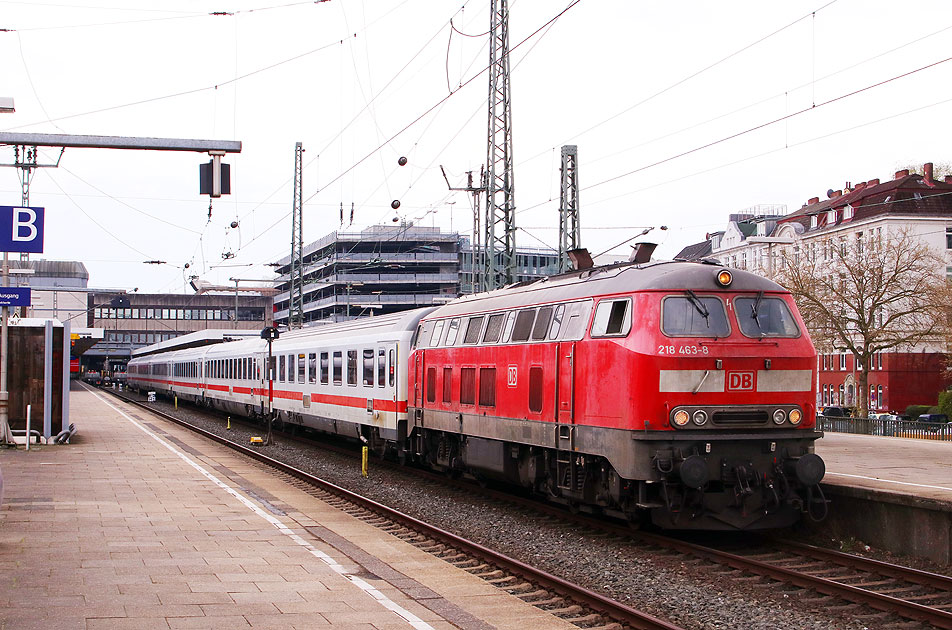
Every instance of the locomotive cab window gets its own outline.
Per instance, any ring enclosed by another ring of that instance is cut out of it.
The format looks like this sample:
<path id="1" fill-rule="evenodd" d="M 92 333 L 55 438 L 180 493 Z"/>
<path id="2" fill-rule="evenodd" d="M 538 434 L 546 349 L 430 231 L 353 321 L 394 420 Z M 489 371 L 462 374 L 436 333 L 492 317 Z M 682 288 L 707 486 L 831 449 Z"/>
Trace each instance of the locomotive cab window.
<path id="1" fill-rule="evenodd" d="M 441 336 L 445 325 L 445 320 L 439 320 L 435 324 L 431 338 L 428 345 L 432 347 L 435 347 L 440 345 Z"/>
<path id="2" fill-rule="evenodd" d="M 612 299 L 600 301 L 596 307 L 595 314 L 591 330 L 591 337 L 625 336 L 629 333 L 631 326 L 631 301 L 628 297 L 623 299 Z"/>
<path id="3" fill-rule="evenodd" d="M 754 297 L 738 297 L 734 299 L 735 312 L 741 331 L 745 336 L 754 338 L 767 337 L 798 337 L 801 333 L 787 305 L 781 298 L 773 297 L 764 297 L 762 294 Z"/>
<path id="4" fill-rule="evenodd" d="M 728 322 L 724 305 L 720 298 L 711 296 L 698 296 L 692 292 L 688 292 L 687 296 L 675 295 L 665 297 L 662 302 L 662 332 L 668 336 L 715 337 L 715 338 L 726 337 L 730 335 L 730 326 Z"/>

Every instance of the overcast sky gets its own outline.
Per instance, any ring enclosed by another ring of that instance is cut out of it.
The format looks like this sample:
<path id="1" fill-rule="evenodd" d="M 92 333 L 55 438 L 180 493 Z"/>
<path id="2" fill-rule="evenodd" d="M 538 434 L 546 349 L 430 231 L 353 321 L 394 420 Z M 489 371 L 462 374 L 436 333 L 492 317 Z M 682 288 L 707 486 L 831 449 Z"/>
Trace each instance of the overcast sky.
<path id="1" fill-rule="evenodd" d="M 30 205 L 46 207 L 46 259 L 84 261 L 92 286 L 179 293 L 192 273 L 215 283 L 272 277 L 266 264 L 289 254 L 294 144 L 304 144 L 304 239 L 308 243 L 334 230 L 355 231 L 396 218 L 471 233 L 471 196 L 448 192 L 439 167 L 443 164 L 454 186 L 464 184 L 466 170 L 478 171 L 486 159 L 489 2 L 424 0 L 232 1 L 65 0 L 0 2 L 0 95 L 15 98 L 16 113 L 0 115 L 0 131 L 240 140 L 243 153 L 231 157 L 233 194 L 215 201 L 209 222 L 207 198 L 198 194 L 198 165 L 208 158 L 199 154 L 67 149 L 58 168 L 39 169 L 32 183 Z M 951 161 L 949 123 L 952 108 L 952 4 L 946 0 L 894 2 L 868 0 L 643 2 L 634 0 L 510 0 L 517 240 L 519 246 L 557 246 L 560 146 L 578 144 L 583 245 L 597 255 L 650 226 L 661 259 L 725 226 L 729 214 L 760 204 L 785 204 L 793 212 L 809 198 L 870 178 L 888 179 L 901 165 Z M 0 168 L 0 204 L 20 205 L 20 188 L 16 168 Z M 13 147 L 0 147 L 0 163 L 13 162 Z M 59 151 L 43 149 L 42 163 L 55 163 Z M 622 258 L 631 250 L 625 244 L 613 250 Z"/>

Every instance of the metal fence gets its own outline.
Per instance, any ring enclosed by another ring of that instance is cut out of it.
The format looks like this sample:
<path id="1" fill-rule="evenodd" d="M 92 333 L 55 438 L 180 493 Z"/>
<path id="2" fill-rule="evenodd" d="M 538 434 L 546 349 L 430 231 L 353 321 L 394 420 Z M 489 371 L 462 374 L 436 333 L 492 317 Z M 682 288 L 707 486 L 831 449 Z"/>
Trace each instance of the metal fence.
<path id="1" fill-rule="evenodd" d="M 884 420 L 865 418 L 850 418 L 817 416 L 817 425 L 820 430 L 831 432 L 913 438 L 946 441 L 952 441 L 952 423 L 933 423 L 916 421 Z"/>

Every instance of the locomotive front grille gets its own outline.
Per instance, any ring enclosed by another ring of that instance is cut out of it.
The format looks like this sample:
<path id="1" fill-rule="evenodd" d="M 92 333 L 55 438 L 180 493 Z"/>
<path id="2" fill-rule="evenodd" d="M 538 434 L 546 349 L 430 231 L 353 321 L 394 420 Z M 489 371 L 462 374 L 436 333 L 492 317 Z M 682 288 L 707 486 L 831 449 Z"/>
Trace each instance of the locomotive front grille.
<path id="1" fill-rule="evenodd" d="M 764 424 L 768 423 L 769 417 L 767 411 L 763 410 L 750 411 L 732 410 L 724 410 L 720 411 L 715 411 L 712 415 L 712 421 L 714 424 L 727 425 L 741 425 Z"/>

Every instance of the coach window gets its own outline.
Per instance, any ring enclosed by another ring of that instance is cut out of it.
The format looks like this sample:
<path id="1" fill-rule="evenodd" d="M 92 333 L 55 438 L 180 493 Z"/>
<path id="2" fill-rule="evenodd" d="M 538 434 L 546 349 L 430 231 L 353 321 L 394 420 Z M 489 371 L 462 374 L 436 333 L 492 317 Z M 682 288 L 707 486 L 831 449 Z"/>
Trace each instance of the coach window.
<path id="1" fill-rule="evenodd" d="M 317 381 L 317 357 L 316 353 L 309 353 L 308 358 L 308 380 L 310 384 L 315 384 Z"/>
<path id="2" fill-rule="evenodd" d="M 430 403 L 434 403 L 436 398 L 436 376 L 437 374 L 435 366 L 427 368 L 426 391 L 426 400 Z"/>
<path id="3" fill-rule="evenodd" d="M 442 393 L 442 399 L 443 403 L 450 403 L 452 400 L 452 367 L 444 367 L 443 370 Z"/>
<path id="4" fill-rule="evenodd" d="M 603 300 L 597 305 L 591 331 L 591 337 L 616 336 L 626 336 L 630 330 L 631 325 L 630 298 L 614 300 Z"/>
<path id="5" fill-rule="evenodd" d="M 377 353 L 377 386 L 381 388 L 385 387 L 386 383 L 386 352 L 384 348 L 378 348 Z"/>
<path id="6" fill-rule="evenodd" d="M 536 309 L 524 309 L 517 314 L 512 334 L 512 342 L 528 341 L 534 322 L 536 313 Z"/>
<path id="7" fill-rule="evenodd" d="M 307 368 L 306 359 L 306 355 L 303 353 L 298 353 L 298 383 L 306 383 L 306 372 Z"/>
<path id="8" fill-rule="evenodd" d="M 450 346 L 455 345 L 457 338 L 459 330 L 460 324 L 460 318 L 455 318 L 450 321 L 447 332 L 446 337 L 445 345 Z"/>
<path id="9" fill-rule="evenodd" d="M 441 338 L 442 333 L 444 328 L 445 322 L 444 320 L 440 320 L 436 322 L 434 327 L 433 332 L 428 345 L 432 347 L 439 346 Z"/>
<path id="10" fill-rule="evenodd" d="M 479 373 L 479 405 L 483 407 L 495 407 L 496 381 L 496 370 L 493 366 L 492 368 L 480 368 Z"/>
<path id="11" fill-rule="evenodd" d="M 362 354 L 363 358 L 363 373 L 362 378 L 364 386 L 374 387 L 374 349 L 364 349 Z"/>
<path id="12" fill-rule="evenodd" d="M 496 343 L 499 339 L 505 314 L 499 313 L 501 314 L 494 314 L 489 316 L 485 331 L 483 337 L 483 343 Z"/>
<path id="13" fill-rule="evenodd" d="M 326 352 L 322 352 L 320 355 L 320 384 L 329 384 L 329 354 Z"/>
<path id="14" fill-rule="evenodd" d="M 389 363 L 389 386 L 393 387 L 395 383 L 395 372 L 396 368 L 395 353 L 395 349 L 390 349 L 389 352 L 388 365 Z"/>
<path id="15" fill-rule="evenodd" d="M 285 378 L 285 367 L 286 359 L 284 355 L 279 356 L 278 373 L 278 378 L 279 382 L 284 382 Z"/>
<path id="16" fill-rule="evenodd" d="M 357 385 L 357 350 L 347 350 L 347 385 Z"/>
<path id="17" fill-rule="evenodd" d="M 544 340 L 548 332 L 549 325 L 551 321 L 553 312 L 553 307 L 549 306 L 540 308 L 533 328 L 531 336 L 533 340 Z"/>
<path id="18" fill-rule="evenodd" d="M 342 351 L 335 351 L 333 354 L 333 385 L 342 385 Z"/>
<path id="19" fill-rule="evenodd" d="M 466 332 L 464 338 L 464 344 L 474 344 L 478 342 L 480 333 L 482 329 L 483 316 L 477 316 L 468 318 Z"/>
<path id="20" fill-rule="evenodd" d="M 475 385 L 476 369 L 472 367 L 462 367 L 460 373 L 460 404 L 474 405 L 475 400 Z"/>
<path id="21" fill-rule="evenodd" d="M 287 356 L 287 382 L 294 383 L 295 379 L 295 355 L 291 354 Z"/>

